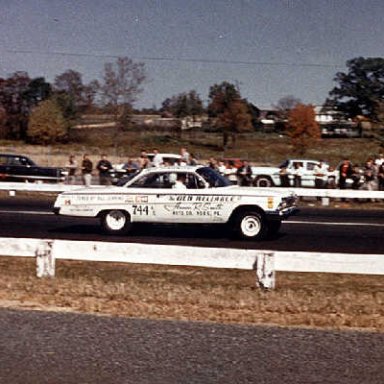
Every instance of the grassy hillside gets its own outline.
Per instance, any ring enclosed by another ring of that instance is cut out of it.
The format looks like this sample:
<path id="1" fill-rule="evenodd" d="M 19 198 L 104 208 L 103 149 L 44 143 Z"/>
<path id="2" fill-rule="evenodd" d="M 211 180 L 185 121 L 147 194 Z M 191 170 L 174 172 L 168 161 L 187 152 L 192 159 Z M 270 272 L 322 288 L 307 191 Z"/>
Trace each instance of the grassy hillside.
<path id="1" fill-rule="evenodd" d="M 178 153 L 181 146 L 187 147 L 190 152 L 196 155 L 201 159 L 207 159 L 211 157 L 237 157 L 246 158 L 257 164 L 276 164 L 289 157 L 299 157 L 317 159 L 323 159 L 335 166 L 345 157 L 349 157 L 353 163 L 362 163 L 370 156 L 374 156 L 384 150 L 376 140 L 365 138 L 341 139 L 321 139 L 302 156 L 294 152 L 288 137 L 275 134 L 266 134 L 256 133 L 239 136 L 236 146 L 223 152 L 220 147 L 222 138 L 219 134 L 202 132 L 184 133 L 182 137 L 178 137 L 154 132 L 125 132 L 114 136 L 107 131 L 103 134 L 91 135 L 87 143 L 83 142 L 51 146 L 37 146 L 27 145 L 21 142 L 5 141 L 0 141 L 0 152 L 20 153 L 31 156 L 34 160 L 42 165 L 61 165 L 65 163 L 69 154 L 73 153 L 79 157 L 86 152 L 90 154 L 92 158 L 97 159 L 104 151 L 115 162 L 124 161 L 128 156 L 135 157 L 139 155 L 141 148 L 150 151 L 155 147 L 162 152 L 169 152 Z"/>

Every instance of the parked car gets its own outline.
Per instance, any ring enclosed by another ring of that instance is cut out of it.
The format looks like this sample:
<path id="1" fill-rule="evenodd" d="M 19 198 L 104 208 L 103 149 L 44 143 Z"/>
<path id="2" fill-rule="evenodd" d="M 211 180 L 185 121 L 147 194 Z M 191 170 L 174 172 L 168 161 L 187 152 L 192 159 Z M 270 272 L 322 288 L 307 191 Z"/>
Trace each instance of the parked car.
<path id="1" fill-rule="evenodd" d="M 286 170 L 289 177 L 292 178 L 294 171 L 296 165 L 298 164 L 302 167 L 301 176 L 301 183 L 302 187 L 315 187 L 315 182 L 314 167 L 321 162 L 316 160 L 298 159 L 288 159 L 276 167 L 271 167 L 263 166 L 259 167 L 255 166 L 252 166 L 252 171 L 253 185 L 259 187 L 264 187 L 281 186 L 281 179 L 280 177 L 282 169 Z M 332 173 L 333 178 L 338 176 L 334 173 Z"/>
<path id="2" fill-rule="evenodd" d="M 136 169 L 132 168 L 125 168 L 125 163 L 121 163 L 119 164 L 114 164 L 112 169 L 110 170 L 110 174 L 112 179 L 112 183 L 115 184 L 119 183 L 119 180 L 122 178 L 126 179 L 127 176 L 131 174 L 136 172 Z M 181 155 L 177 154 L 167 153 L 158 153 L 162 158 L 164 163 L 168 165 L 174 165 L 181 159 Z M 154 153 L 148 153 L 148 159 L 152 162 L 155 155 Z"/>
<path id="3" fill-rule="evenodd" d="M 110 234 L 127 234 L 135 222 L 166 223 L 186 224 L 191 223 L 212 224 L 227 224 L 240 238 L 257 240 L 263 238 L 269 234 L 277 233 L 283 220 L 297 211 L 296 205 L 297 197 L 288 192 L 233 186 L 227 179 L 211 168 L 202 165 L 196 166 L 146 168 L 134 175 L 122 186 L 98 187 L 83 188 L 63 193 L 58 196 L 54 205 L 54 213 L 62 215 L 99 218 L 103 229 Z M 175 184 L 184 181 L 184 189 L 176 189 Z"/>
<path id="4" fill-rule="evenodd" d="M 36 164 L 36 163 L 26 156 L 13 154 L 0 154 L 0 181 L 19 182 L 64 182 L 68 172 L 64 168 L 58 167 L 43 167 Z"/>

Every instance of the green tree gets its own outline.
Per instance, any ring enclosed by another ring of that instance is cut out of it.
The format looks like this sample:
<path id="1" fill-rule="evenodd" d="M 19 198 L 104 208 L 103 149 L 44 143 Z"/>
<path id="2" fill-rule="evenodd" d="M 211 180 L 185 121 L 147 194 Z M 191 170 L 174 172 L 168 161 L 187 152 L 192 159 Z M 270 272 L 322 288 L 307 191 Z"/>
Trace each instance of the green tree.
<path id="1" fill-rule="evenodd" d="M 354 117 L 358 115 L 362 115 L 368 117 L 373 120 L 377 120 L 377 104 L 384 100 L 384 58 L 367 58 L 359 57 L 347 61 L 348 72 L 341 72 L 337 73 L 334 80 L 339 84 L 329 92 L 330 97 L 327 101 L 327 105 L 332 105 L 350 117 Z"/>
<path id="2" fill-rule="evenodd" d="M 321 137 L 320 126 L 316 121 L 314 107 L 311 105 L 306 105 L 299 103 L 292 109 L 290 111 L 288 115 L 288 134 L 291 139 L 295 151 L 301 155 L 304 155 L 308 147 L 314 144 Z"/>
<path id="3" fill-rule="evenodd" d="M 209 93 L 210 102 L 208 108 L 209 115 L 212 117 L 218 130 L 222 132 L 223 146 L 224 151 L 227 147 L 229 142 L 229 138 L 231 138 L 233 147 L 235 146 L 238 133 L 249 131 L 253 128 L 252 123 L 252 116 L 250 112 L 249 106 L 246 100 L 242 99 L 239 90 L 232 84 L 227 82 L 223 82 L 220 84 L 216 84 L 211 87 Z"/>
<path id="4" fill-rule="evenodd" d="M 200 115 L 204 113 L 204 108 L 203 103 L 200 97 L 195 90 L 191 90 L 191 91 L 179 94 L 166 99 L 162 104 L 161 112 L 167 112 L 178 118 L 189 117 L 189 116 L 194 117 Z"/>
<path id="5" fill-rule="evenodd" d="M 26 72 L 16 72 L 6 79 L 2 79 L 0 87 L 0 103 L 6 112 L 6 137 L 10 139 L 24 139 L 26 129 L 29 110 L 27 103 L 23 96 L 26 91 L 31 80 Z"/>
<path id="6" fill-rule="evenodd" d="M 36 107 L 32 111 L 29 121 L 28 130 L 28 140 L 33 143 L 38 144 L 51 144 L 65 141 L 68 133 L 68 125 L 57 102 L 53 99 L 49 99 L 42 102 Z"/>

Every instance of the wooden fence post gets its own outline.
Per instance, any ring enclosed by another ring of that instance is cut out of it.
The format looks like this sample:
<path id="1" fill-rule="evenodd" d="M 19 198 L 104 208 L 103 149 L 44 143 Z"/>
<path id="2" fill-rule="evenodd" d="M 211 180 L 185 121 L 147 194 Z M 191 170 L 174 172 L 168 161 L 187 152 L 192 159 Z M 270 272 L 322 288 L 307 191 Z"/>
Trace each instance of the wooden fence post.
<path id="1" fill-rule="evenodd" d="M 54 243 L 51 239 L 47 241 L 43 241 L 38 245 L 35 253 L 36 259 L 36 273 L 38 278 L 53 277 L 55 276 L 55 260 L 52 252 L 53 244 Z"/>
<path id="2" fill-rule="evenodd" d="M 274 252 L 257 252 L 256 259 L 254 265 L 254 269 L 256 272 L 256 285 L 260 288 L 266 290 L 275 289 L 275 277 L 274 256 Z"/>

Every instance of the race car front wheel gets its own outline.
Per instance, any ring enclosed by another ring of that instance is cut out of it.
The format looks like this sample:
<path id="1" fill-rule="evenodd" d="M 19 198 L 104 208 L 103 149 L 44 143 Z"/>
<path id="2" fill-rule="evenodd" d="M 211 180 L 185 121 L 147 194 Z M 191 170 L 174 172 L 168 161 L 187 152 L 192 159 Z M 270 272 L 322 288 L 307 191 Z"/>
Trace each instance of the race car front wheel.
<path id="1" fill-rule="evenodd" d="M 260 240 L 264 238 L 267 234 L 267 224 L 265 219 L 263 215 L 256 211 L 246 211 L 238 214 L 234 222 L 235 228 L 234 228 L 238 236 L 243 239 L 250 240 Z"/>
<path id="2" fill-rule="evenodd" d="M 129 214 L 122 210 L 109 210 L 111 211 L 106 211 L 102 213 L 101 218 L 101 224 L 105 232 L 109 234 L 120 235 L 126 234 L 131 230 L 132 225 Z"/>

